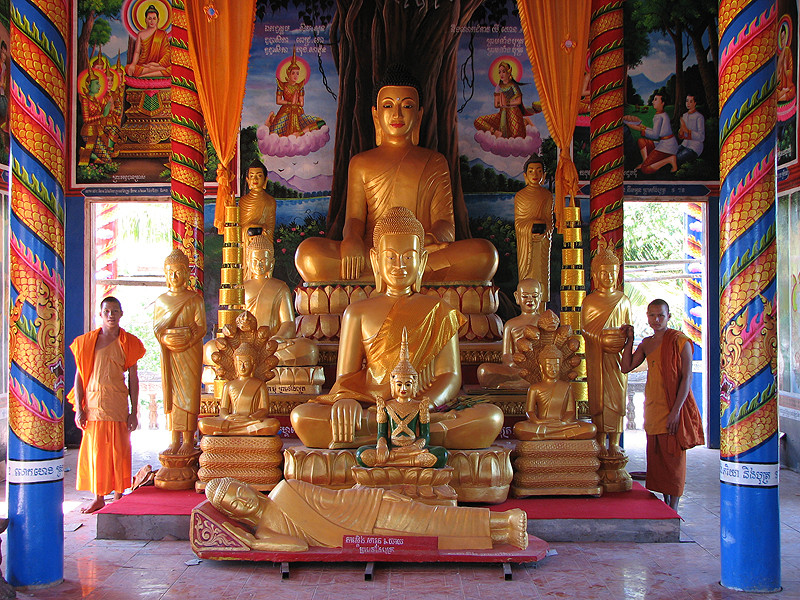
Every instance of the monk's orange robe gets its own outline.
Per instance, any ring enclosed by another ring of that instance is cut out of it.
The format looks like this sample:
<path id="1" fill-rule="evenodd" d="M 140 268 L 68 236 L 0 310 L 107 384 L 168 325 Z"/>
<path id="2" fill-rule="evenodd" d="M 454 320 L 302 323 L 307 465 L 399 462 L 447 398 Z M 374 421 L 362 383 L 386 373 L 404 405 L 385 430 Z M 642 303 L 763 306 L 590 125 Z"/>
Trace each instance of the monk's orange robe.
<path id="1" fill-rule="evenodd" d="M 686 449 L 704 443 L 701 417 L 691 389 L 681 409 L 679 427 L 676 435 L 667 433 L 667 418 L 672 409 L 681 379 L 681 353 L 685 343 L 692 343 L 687 336 L 676 330 L 668 329 L 659 347 L 647 357 L 648 367 L 648 377 L 645 392 L 645 430 L 647 434 L 647 475 L 646 486 L 649 490 L 675 496 L 683 495 L 686 472 Z"/>
<path id="2" fill-rule="evenodd" d="M 131 454 L 130 437 L 127 426 L 128 406 L 128 390 L 124 381 L 124 373 L 146 353 L 144 347 L 138 338 L 121 330 L 117 341 L 99 350 L 95 347 L 101 330 L 97 329 L 77 338 L 71 346 L 85 391 L 84 398 L 87 421 L 79 454 L 76 488 L 102 496 L 114 491 L 122 493 L 131 483 Z M 74 389 L 68 397 L 75 404 Z"/>

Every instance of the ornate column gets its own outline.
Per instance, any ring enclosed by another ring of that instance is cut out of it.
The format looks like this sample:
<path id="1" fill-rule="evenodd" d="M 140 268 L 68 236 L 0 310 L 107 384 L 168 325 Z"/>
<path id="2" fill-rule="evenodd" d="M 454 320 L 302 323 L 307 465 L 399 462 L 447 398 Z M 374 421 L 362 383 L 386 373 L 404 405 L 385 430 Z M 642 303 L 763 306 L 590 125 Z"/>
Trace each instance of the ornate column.
<path id="1" fill-rule="evenodd" d="M 721 584 L 732 589 L 760 592 L 780 590 L 780 570 L 776 364 L 776 285 L 775 217 L 776 87 L 777 10 L 774 0 L 721 0 L 719 8 L 720 200 L 720 285 L 721 369 L 722 373 L 720 474 L 721 486 Z"/>
<path id="2" fill-rule="evenodd" d="M 185 7 L 183 0 L 171 0 L 172 22 L 170 47 L 172 67 L 171 103 L 172 117 L 171 142 L 171 185 L 173 236 L 173 246 L 182 248 L 190 260 L 192 284 L 195 289 L 202 292 L 204 281 L 204 232 L 203 228 L 205 148 L 203 117 L 189 55 Z"/>
<path id="3" fill-rule="evenodd" d="M 598 240 L 601 235 L 605 237 L 623 265 L 623 190 L 624 168 L 623 128 L 625 77 L 623 22 L 623 12 L 624 0 L 593 0 L 590 40 L 591 67 L 590 144 L 590 248 L 592 256 L 596 253 Z"/>
<path id="4" fill-rule="evenodd" d="M 9 358 L 8 526 L 7 579 L 13 586 L 45 586 L 59 583 L 63 578 L 63 524 L 64 276 L 64 191 L 66 170 L 65 115 L 68 102 L 66 79 L 67 55 L 66 36 L 70 33 L 67 3 L 44 0 L 13 0 L 10 13 L 11 53 L 10 129 L 11 137 L 10 308 Z"/>

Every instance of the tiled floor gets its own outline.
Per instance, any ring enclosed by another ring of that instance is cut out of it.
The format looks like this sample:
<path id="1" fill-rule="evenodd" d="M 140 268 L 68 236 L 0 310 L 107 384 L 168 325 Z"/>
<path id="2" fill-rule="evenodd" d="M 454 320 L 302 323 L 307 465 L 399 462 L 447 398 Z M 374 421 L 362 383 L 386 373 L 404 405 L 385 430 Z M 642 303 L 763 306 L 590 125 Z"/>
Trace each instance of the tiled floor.
<path id="1" fill-rule="evenodd" d="M 360 600 L 369 598 L 416 600 L 472 599 L 515 600 L 546 598 L 694 600 L 707 599 L 800 599 L 800 473 L 781 471 L 782 592 L 773 594 L 747 594 L 727 590 L 719 585 L 720 574 L 718 451 L 701 448 L 690 450 L 687 489 L 679 511 L 684 519 L 682 544 L 594 543 L 555 543 L 550 546 L 559 554 L 547 558 L 537 566 L 514 567 L 514 581 L 505 581 L 499 565 L 377 565 L 373 581 L 363 581 L 363 564 L 293 564 L 290 579 L 281 581 L 277 565 L 205 561 L 193 566 L 185 564 L 194 557 L 186 541 L 127 542 L 95 540 L 95 517 L 80 514 L 77 507 L 88 495 L 74 491 L 74 467 L 77 451 L 67 453 L 67 465 L 72 467 L 65 483 L 65 529 L 80 528 L 65 533 L 65 582 L 58 586 L 30 594 L 18 593 L 19 598 L 70 600 L 80 598 L 96 600 L 191 600 L 212 599 L 237 600 L 264 599 Z M 626 433 L 631 471 L 644 469 L 643 432 Z M 137 432 L 133 446 L 140 450 L 134 460 L 135 469 L 147 462 L 155 463 L 155 452 L 144 449 L 160 434 Z"/>

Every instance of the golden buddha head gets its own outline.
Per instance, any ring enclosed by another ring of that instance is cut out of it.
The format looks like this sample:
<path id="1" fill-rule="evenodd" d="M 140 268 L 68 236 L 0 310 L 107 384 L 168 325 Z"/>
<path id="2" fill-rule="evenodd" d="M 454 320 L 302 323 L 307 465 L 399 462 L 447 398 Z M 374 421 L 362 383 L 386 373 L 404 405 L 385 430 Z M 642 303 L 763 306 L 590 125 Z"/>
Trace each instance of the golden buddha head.
<path id="1" fill-rule="evenodd" d="M 212 505 L 223 513 L 239 521 L 245 521 L 255 526 L 262 508 L 263 496 L 242 482 L 229 477 L 210 480 L 206 485 L 205 494 Z"/>
<path id="2" fill-rule="evenodd" d="M 543 159 L 534 153 L 525 163 L 523 171 L 523 175 L 526 185 L 531 186 L 537 185 L 541 186 L 545 176 Z"/>
<path id="3" fill-rule="evenodd" d="M 249 237 L 249 243 L 247 247 L 247 262 L 250 276 L 255 279 L 263 279 L 267 277 L 271 277 L 273 272 L 275 263 L 274 256 L 274 250 L 272 244 L 266 236 L 258 235 Z"/>
<path id="4" fill-rule="evenodd" d="M 245 341 L 244 343 L 240 344 L 234 353 L 234 362 L 236 370 L 238 376 L 243 377 L 248 377 L 252 375 L 255 365 L 255 361 L 257 354 L 255 347 Z"/>
<path id="5" fill-rule="evenodd" d="M 189 260 L 185 253 L 179 248 L 175 248 L 166 258 L 164 264 L 165 275 L 168 287 L 172 291 L 176 291 L 185 288 L 189 280 L 189 273 L 190 265 Z"/>
<path id="6" fill-rule="evenodd" d="M 265 190 L 268 180 L 268 173 L 266 167 L 259 160 L 255 160 L 249 165 L 246 178 L 248 189 L 252 192 Z"/>
<path id="7" fill-rule="evenodd" d="M 407 330 L 404 326 L 402 333 L 401 343 L 398 362 L 391 374 L 390 381 L 392 397 L 402 401 L 406 401 L 412 399 L 418 394 L 419 388 L 418 384 L 419 380 L 418 373 L 410 361 L 408 343 Z"/>
<path id="8" fill-rule="evenodd" d="M 376 136 L 376 145 L 380 146 L 386 139 L 401 141 L 410 139 L 411 143 L 416 146 L 419 142 L 419 135 L 423 111 L 422 104 L 423 99 L 420 83 L 408 70 L 405 66 L 398 64 L 393 64 L 387 70 L 383 78 L 375 88 L 374 101 L 372 112 Z"/>
<path id="9" fill-rule="evenodd" d="M 547 344 L 539 353 L 538 358 L 538 362 L 544 379 L 553 380 L 558 378 L 560 374 L 561 364 L 563 357 L 563 353 L 553 344 Z"/>
<path id="10" fill-rule="evenodd" d="M 403 292 L 409 291 L 420 292 L 421 282 L 428 256 L 424 246 L 424 229 L 411 211 L 403 207 L 391 207 L 376 223 L 373 233 L 373 246 L 370 250 L 370 257 L 376 280 L 376 289 L 379 293 L 384 291 L 384 284 L 389 292 Z"/>
<path id="11" fill-rule="evenodd" d="M 524 314 L 530 314 L 538 312 L 542 296 L 542 287 L 539 281 L 535 279 L 530 278 L 519 281 L 516 292 L 514 294 L 514 298 Z"/>
<path id="12" fill-rule="evenodd" d="M 598 242 L 598 247 L 596 255 L 591 259 L 591 275 L 595 288 L 608 291 L 616 288 L 620 267 L 620 261 L 610 247 L 608 242 L 605 237 L 601 235 Z"/>

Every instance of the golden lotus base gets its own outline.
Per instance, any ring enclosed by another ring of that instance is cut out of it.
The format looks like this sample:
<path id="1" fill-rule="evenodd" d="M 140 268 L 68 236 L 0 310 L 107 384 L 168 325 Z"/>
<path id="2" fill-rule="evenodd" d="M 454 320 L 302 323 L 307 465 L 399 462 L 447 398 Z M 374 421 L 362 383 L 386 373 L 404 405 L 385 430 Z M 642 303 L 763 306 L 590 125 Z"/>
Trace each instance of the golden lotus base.
<path id="1" fill-rule="evenodd" d="M 278 366 L 273 369 L 275 377 L 266 384 L 270 395 L 319 395 L 325 382 L 324 370 L 322 366 Z"/>
<path id="2" fill-rule="evenodd" d="M 602 494 L 604 488 L 600 485 L 598 453 L 601 449 L 594 439 L 588 440 L 538 440 L 518 442 L 513 453 L 514 478 L 511 488 L 511 496 L 517 498 L 546 495 L 584 495 L 597 496 Z"/>
<path id="3" fill-rule="evenodd" d="M 626 492 L 632 490 L 632 478 L 625 468 L 629 459 L 626 454 L 609 454 L 605 452 L 601 452 L 599 457 L 600 463 L 600 467 L 598 473 L 600 478 L 600 482 L 605 492 Z"/>
<path id="4" fill-rule="evenodd" d="M 457 502 L 457 493 L 449 484 L 454 472 L 451 466 L 439 469 L 416 467 L 390 467 L 352 467 L 352 473 L 356 482 L 355 487 L 381 488 L 396 492 L 417 501 L 432 505 L 456 506 Z"/>
<path id="5" fill-rule="evenodd" d="M 194 484 L 197 479 L 199 450 L 195 450 L 192 454 L 182 455 L 159 453 L 159 460 L 162 466 L 157 472 L 154 480 L 154 484 L 157 488 L 167 490 L 189 490 L 193 488 Z"/>
<path id="6" fill-rule="evenodd" d="M 304 283 L 295 289 L 296 326 L 298 334 L 319 341 L 334 341 L 339 339 L 342 313 L 351 303 L 371 297 L 375 292 L 374 286 L 350 281 Z M 448 284 L 430 282 L 422 286 L 421 293 L 443 299 L 463 314 L 468 321 L 459 329 L 459 340 L 464 341 L 496 341 L 502 339 L 502 322 L 496 313 L 499 303 L 499 289 L 488 282 L 456 282 Z"/>
<path id="7" fill-rule="evenodd" d="M 448 450 L 448 458 L 447 465 L 453 468 L 453 474 L 450 485 L 455 489 L 460 502 L 495 504 L 503 502 L 507 499 L 513 476 L 512 466 L 510 459 L 511 449 L 504 446 L 494 445 L 486 449 L 464 450 Z"/>
<path id="8" fill-rule="evenodd" d="M 282 478 L 282 439 L 276 436 L 214 436 L 206 435 L 201 442 L 202 454 L 199 459 L 198 480 L 195 485 L 195 491 L 200 492 L 204 491 L 206 484 L 214 478 L 231 477 L 248 484 L 252 487 L 261 491 L 271 490 Z"/>
<path id="9" fill-rule="evenodd" d="M 288 447 L 284 450 L 284 479 L 296 479 L 331 489 L 343 489 L 353 487 L 356 482 L 351 469 L 357 465 L 355 455 L 356 449 L 315 449 L 299 445 Z"/>

